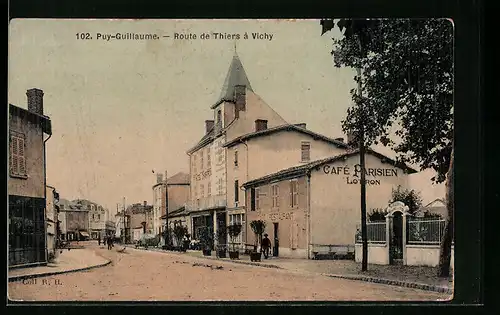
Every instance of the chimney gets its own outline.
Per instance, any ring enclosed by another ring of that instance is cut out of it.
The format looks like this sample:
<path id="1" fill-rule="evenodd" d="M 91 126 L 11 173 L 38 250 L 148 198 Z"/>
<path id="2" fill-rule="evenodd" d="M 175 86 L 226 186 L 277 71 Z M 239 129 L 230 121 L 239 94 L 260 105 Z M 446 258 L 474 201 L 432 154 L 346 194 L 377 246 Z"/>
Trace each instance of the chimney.
<path id="1" fill-rule="evenodd" d="M 168 173 L 169 172 L 165 171 L 165 185 L 167 183 L 168 177 Z"/>
<path id="2" fill-rule="evenodd" d="M 144 201 L 143 203 L 144 207 L 145 209 L 147 205 L 147 201 Z"/>
<path id="3" fill-rule="evenodd" d="M 42 90 L 35 88 L 34 88 L 27 90 L 27 94 L 26 92 L 28 103 L 28 111 L 42 115 L 43 115 L 43 96 L 44 94 Z"/>
<path id="4" fill-rule="evenodd" d="M 161 183 L 163 180 L 163 174 L 157 174 L 157 184 Z"/>
<path id="5" fill-rule="evenodd" d="M 214 126 L 214 120 L 205 120 L 205 125 L 206 133 L 207 135 Z"/>
<path id="6" fill-rule="evenodd" d="M 255 121 L 255 131 L 267 130 L 267 120 L 258 119 L 256 120 Z"/>
<path id="7" fill-rule="evenodd" d="M 334 140 L 341 142 L 344 142 L 344 138 L 340 137 L 341 138 L 335 138 Z"/>
<path id="8" fill-rule="evenodd" d="M 235 88 L 234 92 L 235 110 L 235 118 L 239 118 L 239 112 L 241 111 L 245 111 L 246 109 L 246 86 L 244 85 L 236 85 Z"/>
<path id="9" fill-rule="evenodd" d="M 300 123 L 298 124 L 294 124 L 298 127 L 301 128 L 306 129 L 306 123 Z"/>

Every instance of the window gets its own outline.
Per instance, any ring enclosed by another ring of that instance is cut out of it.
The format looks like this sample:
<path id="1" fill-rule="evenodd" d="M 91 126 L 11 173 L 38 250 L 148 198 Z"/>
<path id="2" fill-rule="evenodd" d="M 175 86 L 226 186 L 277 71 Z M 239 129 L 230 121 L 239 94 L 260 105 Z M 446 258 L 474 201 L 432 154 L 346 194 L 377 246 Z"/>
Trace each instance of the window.
<path id="1" fill-rule="evenodd" d="M 200 163 L 200 170 L 203 170 L 204 166 L 204 150 L 201 150 Z"/>
<path id="2" fill-rule="evenodd" d="M 194 154 L 193 155 L 193 173 L 195 176 L 197 172 L 196 165 L 197 161 L 197 157 L 196 153 Z"/>
<path id="3" fill-rule="evenodd" d="M 25 146 L 25 139 L 24 134 L 15 132 L 11 132 L 10 141 L 10 174 L 20 176 L 26 176 L 26 167 Z"/>
<path id="4" fill-rule="evenodd" d="M 272 192 L 272 204 L 273 208 L 278 208 L 279 206 L 279 188 L 278 184 L 275 184 L 271 186 Z"/>
<path id="5" fill-rule="evenodd" d="M 234 189 L 235 197 L 234 195 L 235 206 L 237 206 L 239 201 L 239 181 L 237 180 L 235 180 L 234 185 Z"/>
<path id="6" fill-rule="evenodd" d="M 208 182 L 207 192 L 207 196 L 211 196 L 211 182 Z"/>
<path id="7" fill-rule="evenodd" d="M 310 142 L 303 141 L 302 143 L 301 141 L 301 160 L 302 162 L 306 162 L 310 161 Z"/>
<path id="8" fill-rule="evenodd" d="M 292 207 L 296 207 L 298 204 L 298 180 L 295 179 L 290 181 L 290 206 Z"/>
<path id="9" fill-rule="evenodd" d="M 202 199 L 204 196 L 204 185 L 202 184 L 200 184 L 200 193 Z"/>
<path id="10" fill-rule="evenodd" d="M 260 188 L 255 188 L 255 209 L 258 210 L 261 208 L 260 190 Z"/>
<path id="11" fill-rule="evenodd" d="M 222 120 L 221 122 L 222 115 L 221 110 L 218 110 L 217 112 L 216 125 L 217 123 L 218 127 L 222 127 Z"/>
<path id="12" fill-rule="evenodd" d="M 207 168 L 210 168 L 211 166 L 211 151 L 209 148 L 207 151 Z"/>
<path id="13" fill-rule="evenodd" d="M 251 207 L 251 211 L 255 211 L 256 209 L 255 200 L 256 202 L 255 197 L 256 199 L 255 194 L 255 188 L 251 188 L 250 192 L 251 196 L 250 195 Z"/>
<path id="14" fill-rule="evenodd" d="M 222 195 L 223 193 L 223 182 L 221 178 L 219 178 L 217 184 L 217 193 L 218 195 Z"/>
<path id="15" fill-rule="evenodd" d="M 238 151 L 235 151 L 234 154 L 234 166 L 237 167 L 238 167 Z"/>
<path id="16" fill-rule="evenodd" d="M 98 216 L 98 221 L 100 221 L 100 214 L 96 215 Z"/>

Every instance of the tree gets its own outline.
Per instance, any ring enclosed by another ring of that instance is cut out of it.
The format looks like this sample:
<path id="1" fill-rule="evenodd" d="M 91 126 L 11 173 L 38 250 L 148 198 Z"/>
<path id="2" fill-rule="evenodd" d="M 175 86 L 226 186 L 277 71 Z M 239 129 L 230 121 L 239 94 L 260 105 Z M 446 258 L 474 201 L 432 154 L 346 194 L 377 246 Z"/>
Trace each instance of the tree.
<path id="1" fill-rule="evenodd" d="M 265 221 L 259 220 L 254 220 L 250 222 L 250 226 L 255 235 L 255 248 L 256 250 L 258 244 L 259 246 L 262 242 L 262 236 L 265 231 L 266 224 Z"/>
<path id="2" fill-rule="evenodd" d="M 437 175 L 431 179 L 434 183 L 441 183 L 446 180 L 447 192 L 447 208 L 448 216 L 445 227 L 445 234 L 442 240 L 440 255 L 439 276 L 449 276 L 453 230 L 453 149 L 453 31 L 451 22 L 444 19 L 399 19 L 361 20 L 343 19 L 341 20 L 321 20 L 322 34 L 334 28 L 336 23 L 341 32 L 345 29 L 342 39 L 333 39 L 333 59 L 336 67 L 350 67 L 363 69 L 363 77 L 358 75 L 353 78 L 363 87 L 364 95 L 351 91 L 354 104 L 348 109 L 347 116 L 342 123 L 343 130 L 352 132 L 358 139 L 363 135 L 363 142 L 367 145 L 380 143 L 393 149 L 397 154 L 400 161 L 418 165 L 421 170 L 434 169 Z M 390 136 L 395 128 L 396 139 Z M 359 41 L 364 43 L 360 51 Z"/>
<path id="3" fill-rule="evenodd" d="M 413 214 L 419 210 L 422 206 L 422 199 L 419 192 L 414 190 L 404 189 L 400 186 L 396 187 L 398 188 L 392 190 L 392 195 L 391 199 L 388 203 L 394 203 L 392 202 L 400 201 L 404 203 L 409 208 L 408 213 Z"/>
<path id="4" fill-rule="evenodd" d="M 240 224 L 231 224 L 233 225 L 229 225 L 227 228 L 228 233 L 231 238 L 233 246 L 233 252 L 235 251 L 235 247 L 236 239 L 240 234 L 242 230 L 242 225 Z"/>

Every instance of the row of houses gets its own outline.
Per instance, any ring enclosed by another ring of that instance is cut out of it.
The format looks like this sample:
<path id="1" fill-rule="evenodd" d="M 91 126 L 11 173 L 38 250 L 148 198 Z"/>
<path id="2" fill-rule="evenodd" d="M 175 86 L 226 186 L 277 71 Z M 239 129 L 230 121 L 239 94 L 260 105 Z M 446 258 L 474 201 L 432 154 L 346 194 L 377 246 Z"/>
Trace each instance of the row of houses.
<path id="1" fill-rule="evenodd" d="M 216 102 L 208 105 L 212 109 L 213 117 L 205 121 L 205 132 L 197 143 L 187 151 L 190 169 L 188 180 L 184 182 L 175 202 L 170 201 L 169 178 L 164 182 L 160 174 L 154 187 L 153 220 L 156 231 L 161 232 L 167 225 L 182 224 L 186 226 L 193 239 L 198 239 L 200 228 L 208 228 L 216 235 L 215 244 L 228 244 L 228 236 L 216 231 L 233 223 L 243 224 L 243 230 L 237 241 L 241 248 L 256 241 L 250 227 L 250 221 L 263 220 L 266 224 L 266 232 L 272 241 L 275 255 L 294 257 L 311 258 L 318 248 L 328 248 L 332 251 L 354 251 L 356 228 L 360 221 L 360 176 L 363 171 L 366 176 L 366 193 L 367 209 L 378 209 L 387 207 L 393 189 L 398 186 L 409 188 L 409 177 L 417 171 L 371 149 L 367 149 L 365 169 L 361 169 L 358 150 L 349 138 L 331 138 L 310 130 L 305 123 L 289 123 L 270 106 L 254 91 L 237 54 L 234 54 L 220 94 Z"/>

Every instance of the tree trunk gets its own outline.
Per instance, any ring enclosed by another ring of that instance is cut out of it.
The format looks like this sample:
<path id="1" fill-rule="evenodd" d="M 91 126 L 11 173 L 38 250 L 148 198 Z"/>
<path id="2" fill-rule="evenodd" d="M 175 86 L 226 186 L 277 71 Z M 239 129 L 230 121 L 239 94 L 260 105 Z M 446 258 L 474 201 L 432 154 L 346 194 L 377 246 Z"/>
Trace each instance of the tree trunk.
<path id="1" fill-rule="evenodd" d="M 451 248 L 454 236 L 454 172 L 453 174 L 454 166 L 453 168 L 454 160 L 454 150 L 452 149 L 450 160 L 450 164 L 448 172 L 446 178 L 446 200 L 447 214 L 448 216 L 446 220 L 444 234 L 440 246 L 440 254 L 438 272 L 438 277 L 449 277 L 451 269 L 450 267 L 451 261 Z"/>

